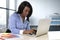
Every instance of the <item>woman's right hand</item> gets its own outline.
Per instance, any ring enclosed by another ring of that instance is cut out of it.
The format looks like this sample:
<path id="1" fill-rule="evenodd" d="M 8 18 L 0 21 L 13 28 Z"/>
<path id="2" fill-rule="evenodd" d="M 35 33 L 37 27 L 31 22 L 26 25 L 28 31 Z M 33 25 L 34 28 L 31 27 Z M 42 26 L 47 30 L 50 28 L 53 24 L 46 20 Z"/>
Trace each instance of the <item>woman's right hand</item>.
<path id="1" fill-rule="evenodd" d="M 35 31 L 32 29 L 30 30 L 26 30 L 22 33 L 25 34 L 31 34 Z"/>

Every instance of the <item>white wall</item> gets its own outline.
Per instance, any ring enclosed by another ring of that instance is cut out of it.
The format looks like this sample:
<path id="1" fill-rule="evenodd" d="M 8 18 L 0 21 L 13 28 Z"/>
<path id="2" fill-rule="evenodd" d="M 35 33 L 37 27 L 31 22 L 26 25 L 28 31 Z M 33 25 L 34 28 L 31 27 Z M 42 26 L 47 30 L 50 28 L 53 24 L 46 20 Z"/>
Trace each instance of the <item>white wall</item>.
<path id="1" fill-rule="evenodd" d="M 60 0 L 26 0 L 30 2 L 33 8 L 33 13 L 31 17 L 30 18 L 30 24 L 33 25 L 38 25 L 38 23 L 39 19 L 44 18 L 46 18 L 50 16 L 51 14 L 56 13 L 60 13 Z M 18 9 L 18 5 L 23 1 L 25 0 L 18 0 L 17 3 L 17 7 Z"/>

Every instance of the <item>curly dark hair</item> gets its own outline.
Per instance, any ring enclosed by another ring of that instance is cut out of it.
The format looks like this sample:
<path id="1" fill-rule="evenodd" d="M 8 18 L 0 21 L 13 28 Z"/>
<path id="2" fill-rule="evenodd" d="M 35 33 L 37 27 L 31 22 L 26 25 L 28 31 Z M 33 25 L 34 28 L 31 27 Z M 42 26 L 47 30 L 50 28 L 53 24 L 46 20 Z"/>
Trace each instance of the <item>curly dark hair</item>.
<path id="1" fill-rule="evenodd" d="M 33 12 L 31 4 L 29 2 L 25 1 L 24 1 L 19 5 L 17 13 L 20 14 L 22 14 L 23 11 L 26 6 L 30 8 L 29 14 L 27 15 L 27 19 L 29 22 L 29 18 L 32 14 L 32 10 Z"/>

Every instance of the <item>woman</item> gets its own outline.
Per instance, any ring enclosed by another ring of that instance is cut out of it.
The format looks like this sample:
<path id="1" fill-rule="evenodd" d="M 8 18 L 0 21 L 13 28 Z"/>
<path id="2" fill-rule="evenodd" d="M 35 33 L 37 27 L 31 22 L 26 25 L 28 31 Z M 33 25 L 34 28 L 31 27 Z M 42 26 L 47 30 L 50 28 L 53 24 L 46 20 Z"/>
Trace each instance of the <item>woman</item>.
<path id="1" fill-rule="evenodd" d="M 13 13 L 9 19 L 9 22 L 8 27 L 10 31 L 11 29 L 11 33 L 18 34 L 30 34 L 34 32 L 34 30 L 32 29 L 30 29 L 29 20 L 30 15 L 31 16 L 33 9 L 32 11 L 32 7 L 30 3 L 26 1 L 24 1 L 19 5 L 18 10 L 17 12 Z"/>

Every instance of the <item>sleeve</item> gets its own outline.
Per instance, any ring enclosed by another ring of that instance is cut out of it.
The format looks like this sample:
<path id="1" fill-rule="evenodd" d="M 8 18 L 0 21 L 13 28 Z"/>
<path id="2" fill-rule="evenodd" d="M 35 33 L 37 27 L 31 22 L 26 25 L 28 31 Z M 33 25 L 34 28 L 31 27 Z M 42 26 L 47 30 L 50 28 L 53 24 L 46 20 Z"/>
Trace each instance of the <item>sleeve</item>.
<path id="1" fill-rule="evenodd" d="M 8 30 L 9 28 L 11 31 L 11 33 L 18 34 L 19 34 L 19 31 L 21 30 L 17 29 L 16 28 L 16 19 L 15 21 L 16 18 L 12 16 L 12 17 L 9 18 Z"/>
<path id="2" fill-rule="evenodd" d="M 24 30 L 20 30 L 20 32 L 18 33 L 23 34 Z"/>
<path id="3" fill-rule="evenodd" d="M 27 24 L 27 30 L 28 30 L 32 29 L 30 27 L 29 21 Z"/>

